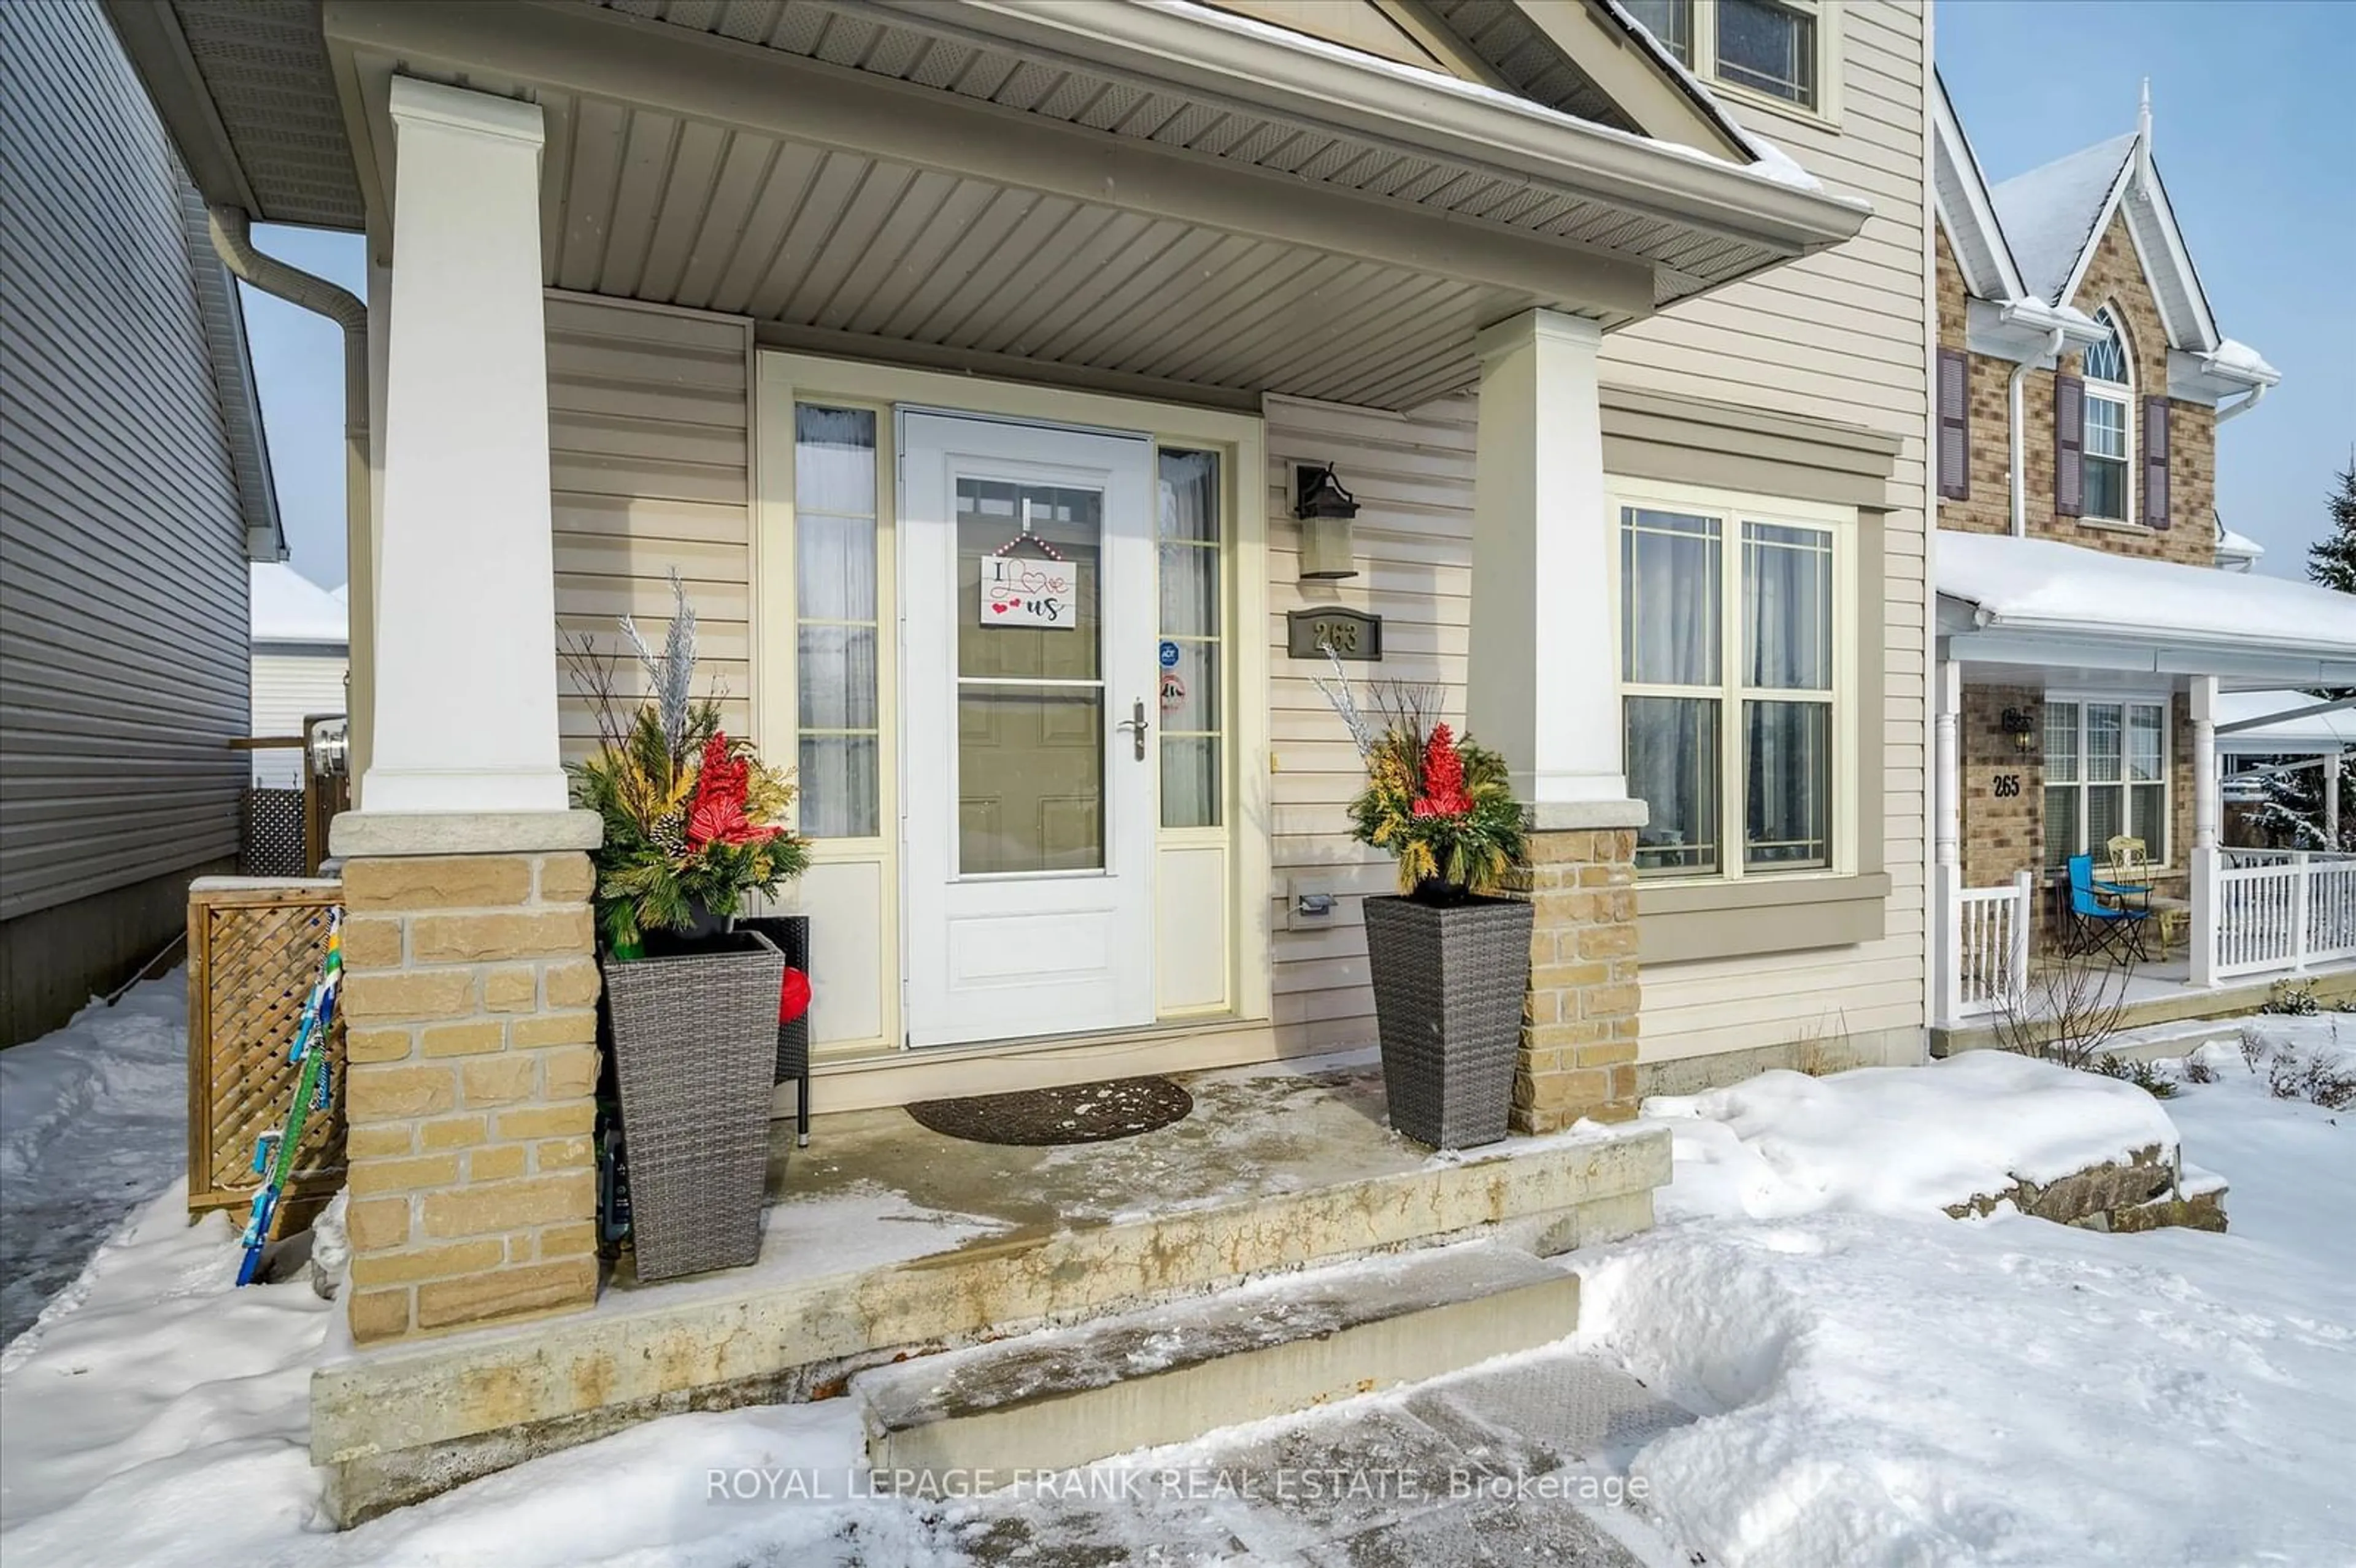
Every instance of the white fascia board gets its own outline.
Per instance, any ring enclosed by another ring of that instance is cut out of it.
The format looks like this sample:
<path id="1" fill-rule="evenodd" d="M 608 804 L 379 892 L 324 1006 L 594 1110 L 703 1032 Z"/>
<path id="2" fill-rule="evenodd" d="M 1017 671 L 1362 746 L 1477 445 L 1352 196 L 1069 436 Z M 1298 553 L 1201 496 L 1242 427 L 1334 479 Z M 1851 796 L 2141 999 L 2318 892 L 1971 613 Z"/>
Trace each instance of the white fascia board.
<path id="1" fill-rule="evenodd" d="M 2139 254 L 2146 249 L 2137 219 L 2148 214 L 2147 224 L 2156 230 L 2153 247 L 2162 252 L 2169 278 L 2179 293 L 2189 318 L 2183 321 L 2184 336 L 2174 346 L 2201 352 L 2213 351 L 2222 341 L 2160 176 L 2154 167 L 2147 179 L 2138 176 L 2136 194 L 2142 198 L 2130 211 L 2130 235 L 2136 240 Z M 2149 258 L 2146 257 L 2147 275 L 2151 275 Z M 2179 324 L 2169 323 L 2172 335 Z"/>
<path id="2" fill-rule="evenodd" d="M 2225 399 L 2244 394 L 2261 387 L 2270 387 L 2278 383 L 2282 375 L 2268 366 L 2262 369 L 2217 361 L 2212 356 L 2171 349 L 2167 359 L 2168 394 L 2174 399 L 2212 406 Z"/>
<path id="3" fill-rule="evenodd" d="M 2029 618 L 1983 618 L 1984 613 L 1975 612 L 1980 629 L 1946 635 L 1952 656 L 1970 662 L 1992 662 L 2193 675 L 2211 675 L 2241 680 L 2276 680 L 2288 687 L 2356 685 L 2356 658 L 2346 647 L 2288 643 L 2272 645 L 2256 636 L 2206 636 L 2156 628 L 2145 635 L 2123 635 L 2115 627 Z"/>
<path id="4" fill-rule="evenodd" d="M 2020 299 L 2029 293 L 1994 208 L 1987 183 L 1943 80 L 1935 73 L 1933 103 L 1935 157 L 1951 166 L 1964 211 L 1950 214 L 1943 199 L 1940 215 L 1946 219 L 1951 241 L 1957 240 L 1959 221 L 1971 225 L 1967 232 L 1979 240 L 1998 271 L 1987 288 L 1974 287 L 1983 298 Z M 1962 243 L 1955 244 L 1959 265 L 1965 264 Z M 1944 198 L 1945 181 L 1933 181 Z"/>
<path id="5" fill-rule="evenodd" d="M 2032 297 L 2002 303 L 1980 300 L 1967 301 L 1966 346 L 1976 353 L 2051 369 L 2056 358 L 2050 349 L 2053 332 L 2062 332 L 2064 349 L 2081 348 L 2102 340 L 2107 334 L 2089 316 L 2071 306 L 2052 306 Z"/>
<path id="6" fill-rule="evenodd" d="M 2067 306 L 2076 297 L 2109 224 L 2135 178 L 2139 162 L 2138 150 L 2131 148 L 2092 225 L 2083 240 L 2080 251 L 2064 284 L 2051 304 Z"/>

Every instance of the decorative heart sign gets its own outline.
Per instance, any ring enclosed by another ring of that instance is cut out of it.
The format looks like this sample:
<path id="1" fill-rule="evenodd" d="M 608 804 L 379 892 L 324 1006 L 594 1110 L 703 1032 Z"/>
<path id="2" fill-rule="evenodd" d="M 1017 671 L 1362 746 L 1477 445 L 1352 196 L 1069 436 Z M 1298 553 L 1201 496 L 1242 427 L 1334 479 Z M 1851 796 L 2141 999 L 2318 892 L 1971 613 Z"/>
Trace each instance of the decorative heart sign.
<path id="1" fill-rule="evenodd" d="M 1078 628 L 1076 598 L 1071 568 L 1060 562 L 1048 566 L 994 555 L 981 558 L 980 620 L 983 626 L 1014 626 L 1037 629 L 1070 630 Z"/>

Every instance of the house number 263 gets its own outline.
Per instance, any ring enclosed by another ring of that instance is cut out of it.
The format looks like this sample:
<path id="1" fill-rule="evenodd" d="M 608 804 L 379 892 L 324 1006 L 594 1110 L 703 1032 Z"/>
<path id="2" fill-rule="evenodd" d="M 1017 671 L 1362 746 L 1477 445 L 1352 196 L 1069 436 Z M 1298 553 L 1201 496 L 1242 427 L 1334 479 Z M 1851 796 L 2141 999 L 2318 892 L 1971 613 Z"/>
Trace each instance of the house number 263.
<path id="1" fill-rule="evenodd" d="M 1993 795 L 1997 798 L 2016 797 L 2021 794 L 2021 776 L 2017 773 L 2000 773 L 1993 776 Z"/>

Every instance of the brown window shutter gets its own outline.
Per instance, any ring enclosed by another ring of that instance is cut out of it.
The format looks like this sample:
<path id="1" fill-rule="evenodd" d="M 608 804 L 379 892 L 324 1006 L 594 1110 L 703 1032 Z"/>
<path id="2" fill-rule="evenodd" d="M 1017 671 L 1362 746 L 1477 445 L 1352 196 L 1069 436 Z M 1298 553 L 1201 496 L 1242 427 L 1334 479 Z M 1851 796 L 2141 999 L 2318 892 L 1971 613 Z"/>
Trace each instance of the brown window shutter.
<path id="1" fill-rule="evenodd" d="M 1942 348 L 1938 355 L 1938 493 L 1944 499 L 1967 500 L 1970 496 L 1968 358 L 1963 351 Z"/>
<path id="2" fill-rule="evenodd" d="M 2055 379 L 2054 513 L 2059 517 L 2080 517 L 2083 509 L 2083 382 L 2077 377 L 2057 374 Z"/>
<path id="3" fill-rule="evenodd" d="M 2144 402 L 2143 489 L 2143 510 L 2146 525 L 2163 530 L 2169 526 L 2169 401 L 2164 397 L 2147 398 Z"/>

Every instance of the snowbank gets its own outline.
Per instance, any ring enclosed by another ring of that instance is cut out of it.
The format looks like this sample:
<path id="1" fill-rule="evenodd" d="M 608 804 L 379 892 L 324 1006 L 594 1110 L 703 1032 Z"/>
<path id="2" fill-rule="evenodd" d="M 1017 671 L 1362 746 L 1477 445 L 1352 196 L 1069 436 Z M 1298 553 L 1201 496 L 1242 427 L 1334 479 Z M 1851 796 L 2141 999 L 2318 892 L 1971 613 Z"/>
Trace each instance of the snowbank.
<path id="1" fill-rule="evenodd" d="M 2121 1082 L 2007 1052 L 1980 1051 L 1922 1067 L 1868 1068 L 1816 1078 L 1782 1070 L 1765 1073 L 1727 1090 L 1645 1101 L 1644 1115 L 1673 1124 L 1679 1174 L 1665 1202 L 1669 1211 L 1776 1220 L 1832 1210 L 1922 1218 L 2026 1180 L 2041 1184 L 2151 1147 L 2171 1163 L 2179 1147 L 2175 1125 L 2150 1093 Z"/>

